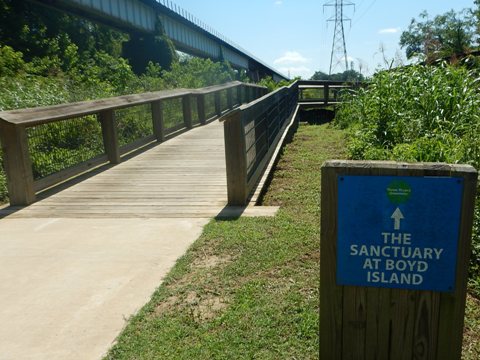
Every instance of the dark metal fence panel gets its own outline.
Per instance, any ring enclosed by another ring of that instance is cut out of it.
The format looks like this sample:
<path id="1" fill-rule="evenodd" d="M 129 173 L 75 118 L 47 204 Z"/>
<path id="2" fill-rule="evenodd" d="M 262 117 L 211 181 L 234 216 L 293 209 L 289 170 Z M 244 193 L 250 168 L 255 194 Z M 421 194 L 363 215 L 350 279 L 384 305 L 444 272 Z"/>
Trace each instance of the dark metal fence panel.
<path id="1" fill-rule="evenodd" d="M 164 100 L 164 124 L 166 135 L 172 133 L 184 127 L 184 122 L 182 108 L 183 107 L 181 98 L 172 99 Z"/>
<path id="2" fill-rule="evenodd" d="M 223 90 L 221 91 L 220 92 L 220 111 L 222 112 L 228 109 L 227 91 L 228 90 Z"/>
<path id="3" fill-rule="evenodd" d="M 152 112 L 150 103 L 137 106 L 121 109 L 115 111 L 115 118 L 118 134 L 119 147 L 122 147 L 143 139 L 153 135 L 153 131 Z"/>
<path id="4" fill-rule="evenodd" d="M 206 118 L 209 119 L 213 118 L 216 114 L 215 105 L 215 93 L 205 94 L 205 108 Z"/>
<path id="5" fill-rule="evenodd" d="M 78 118 L 74 118 L 67 121 L 38 125 L 33 127 L 27 128 L 28 148 L 31 155 L 32 168 L 34 180 L 39 180 L 55 173 L 75 166 L 104 154 L 104 150 L 101 127 L 96 117 L 91 115 Z"/>

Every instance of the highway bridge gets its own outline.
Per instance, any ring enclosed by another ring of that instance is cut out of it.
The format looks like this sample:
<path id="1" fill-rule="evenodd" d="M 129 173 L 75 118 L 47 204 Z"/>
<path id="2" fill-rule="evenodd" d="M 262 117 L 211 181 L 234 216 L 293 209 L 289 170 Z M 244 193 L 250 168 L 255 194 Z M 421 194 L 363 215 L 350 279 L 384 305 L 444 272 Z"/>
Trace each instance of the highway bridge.
<path id="1" fill-rule="evenodd" d="M 70 13 L 104 24 L 115 27 L 126 32 L 155 33 L 159 26 L 172 41 L 177 49 L 191 55 L 218 60 L 227 60 L 235 69 L 244 69 L 252 80 L 257 81 L 266 76 L 270 76 L 276 81 L 288 78 L 209 26 L 169 0 L 40 0 L 29 0 L 37 3 Z"/>

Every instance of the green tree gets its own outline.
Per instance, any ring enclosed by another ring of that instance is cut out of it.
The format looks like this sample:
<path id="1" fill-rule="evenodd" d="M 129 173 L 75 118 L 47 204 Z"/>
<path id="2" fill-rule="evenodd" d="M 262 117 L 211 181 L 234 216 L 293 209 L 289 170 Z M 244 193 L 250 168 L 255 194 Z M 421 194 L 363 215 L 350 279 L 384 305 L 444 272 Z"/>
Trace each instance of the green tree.
<path id="1" fill-rule="evenodd" d="M 189 88 L 196 88 L 224 83 L 236 79 L 236 73 L 227 62 L 220 63 L 211 61 L 210 59 L 203 59 L 195 57 L 187 57 L 182 60 L 173 63 L 170 71 L 164 71 L 162 74 L 163 79 L 169 88 L 178 88 L 182 87 Z"/>
<path id="2" fill-rule="evenodd" d="M 123 42 L 127 40 L 128 36 L 116 30 L 90 22 L 86 20 L 47 8 L 25 0 L 0 0 L 0 45 L 6 45 L 23 54 L 23 58 L 26 62 L 30 62 L 35 66 L 30 69 L 34 74 L 49 75 L 61 72 L 69 72 L 79 63 L 91 57 L 97 52 L 102 51 L 114 57 L 120 57 Z"/>
<path id="3" fill-rule="evenodd" d="M 416 58 L 424 60 L 428 63 L 440 58 L 464 54 L 470 50 L 474 45 L 475 23 L 467 10 L 456 12 L 452 10 L 444 14 L 436 16 L 434 19 L 430 19 L 426 10 L 419 15 L 420 20 L 412 19 L 408 29 L 402 33 L 400 40 L 400 47 L 405 48 L 407 59 Z"/>
<path id="4" fill-rule="evenodd" d="M 315 72 L 313 76 L 309 79 L 312 80 L 320 80 L 343 81 L 351 81 L 353 82 L 360 81 L 360 82 L 365 80 L 365 77 L 360 73 L 355 70 L 351 69 L 351 70 L 344 71 L 343 73 L 338 73 L 329 75 L 321 71 L 319 71 Z"/>

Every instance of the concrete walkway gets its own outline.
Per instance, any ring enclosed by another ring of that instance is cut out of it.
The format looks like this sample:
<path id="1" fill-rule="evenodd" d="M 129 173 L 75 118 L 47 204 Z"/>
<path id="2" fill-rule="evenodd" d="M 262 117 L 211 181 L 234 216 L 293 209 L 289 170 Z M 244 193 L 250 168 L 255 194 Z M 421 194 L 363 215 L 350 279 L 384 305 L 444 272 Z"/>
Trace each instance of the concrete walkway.
<path id="1" fill-rule="evenodd" d="M 29 359 L 83 359 L 100 359 L 110 347 L 130 316 L 139 310 L 149 299 L 155 289 L 175 262 L 199 236 L 208 219 L 28 219 L 6 219 L 0 220 L 0 347 L 0 359 L 16 360 Z"/>
<path id="2" fill-rule="evenodd" d="M 99 360 L 109 349 L 128 319 L 146 303 L 174 263 L 199 236 L 208 219 L 222 211 L 226 203 L 226 181 L 222 124 L 216 122 L 190 131 L 155 147 L 142 154 L 19 211 L 12 209 L 0 210 L 0 259 L 0 359 L 16 360 L 31 359 Z"/>

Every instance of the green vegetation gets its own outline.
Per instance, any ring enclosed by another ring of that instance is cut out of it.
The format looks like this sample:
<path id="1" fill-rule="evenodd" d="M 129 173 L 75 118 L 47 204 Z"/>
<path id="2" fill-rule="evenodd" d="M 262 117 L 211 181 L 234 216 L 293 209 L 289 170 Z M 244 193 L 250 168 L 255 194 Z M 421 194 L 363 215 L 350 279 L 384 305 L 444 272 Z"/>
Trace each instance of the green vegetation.
<path id="1" fill-rule="evenodd" d="M 430 20 L 427 12 L 425 11 L 420 14 L 420 21 L 412 19 L 408 29 L 401 34 L 400 45 L 406 49 L 407 58 L 411 58 L 415 57 L 430 62 L 440 58 L 449 57 L 456 54 L 461 55 L 466 53 L 473 48 L 475 32 L 475 20 L 471 15 L 471 11 L 467 10 L 457 13 L 452 10 L 444 14 L 436 16 L 434 19 Z"/>
<path id="2" fill-rule="evenodd" d="M 474 0 L 474 6 L 458 12 L 452 10 L 443 14 L 430 18 L 426 10 L 419 15 L 419 19 L 412 19 L 408 29 L 402 33 L 400 41 L 400 47 L 405 48 L 407 59 L 415 58 L 427 63 L 431 63 L 439 59 L 450 59 L 451 63 L 463 58 L 473 50 L 477 50 L 479 45 L 480 25 L 480 0 Z"/>
<path id="3" fill-rule="evenodd" d="M 213 220 L 205 229 L 201 237 L 178 262 L 149 302 L 129 323 L 106 358 L 111 359 L 254 359 L 318 359 L 319 235 L 319 201 L 320 165 L 328 158 L 343 157 L 343 133 L 328 126 L 305 126 L 301 125 L 293 142 L 287 146 L 264 201 L 265 205 L 283 205 L 274 218 L 242 218 L 230 221 Z"/>
<path id="4" fill-rule="evenodd" d="M 331 75 L 325 73 L 321 71 L 316 71 L 310 80 L 323 80 L 340 81 L 357 82 L 361 82 L 365 80 L 365 78 L 361 73 L 353 69 L 349 70 L 347 70 L 342 73 L 331 74 Z"/>
<path id="5" fill-rule="evenodd" d="M 262 79 L 258 82 L 258 86 L 259 85 L 267 87 L 270 92 L 284 86 L 288 86 L 292 83 L 300 79 L 301 78 L 295 78 L 289 81 L 285 80 L 282 80 L 278 82 L 274 81 L 272 77 L 269 76 Z"/>
<path id="6" fill-rule="evenodd" d="M 348 130 L 348 153 L 351 158 L 379 160 L 387 159 L 411 162 L 419 161 L 430 162 L 465 163 L 480 169 L 480 95 L 478 91 L 478 77 L 474 71 L 462 66 L 443 65 L 441 66 L 414 66 L 377 73 L 371 80 L 369 86 L 347 95 L 337 114 L 336 122 L 339 127 Z M 477 207 L 474 229 L 473 248 L 470 270 L 470 289 L 476 296 L 480 296 L 480 213 Z"/>

